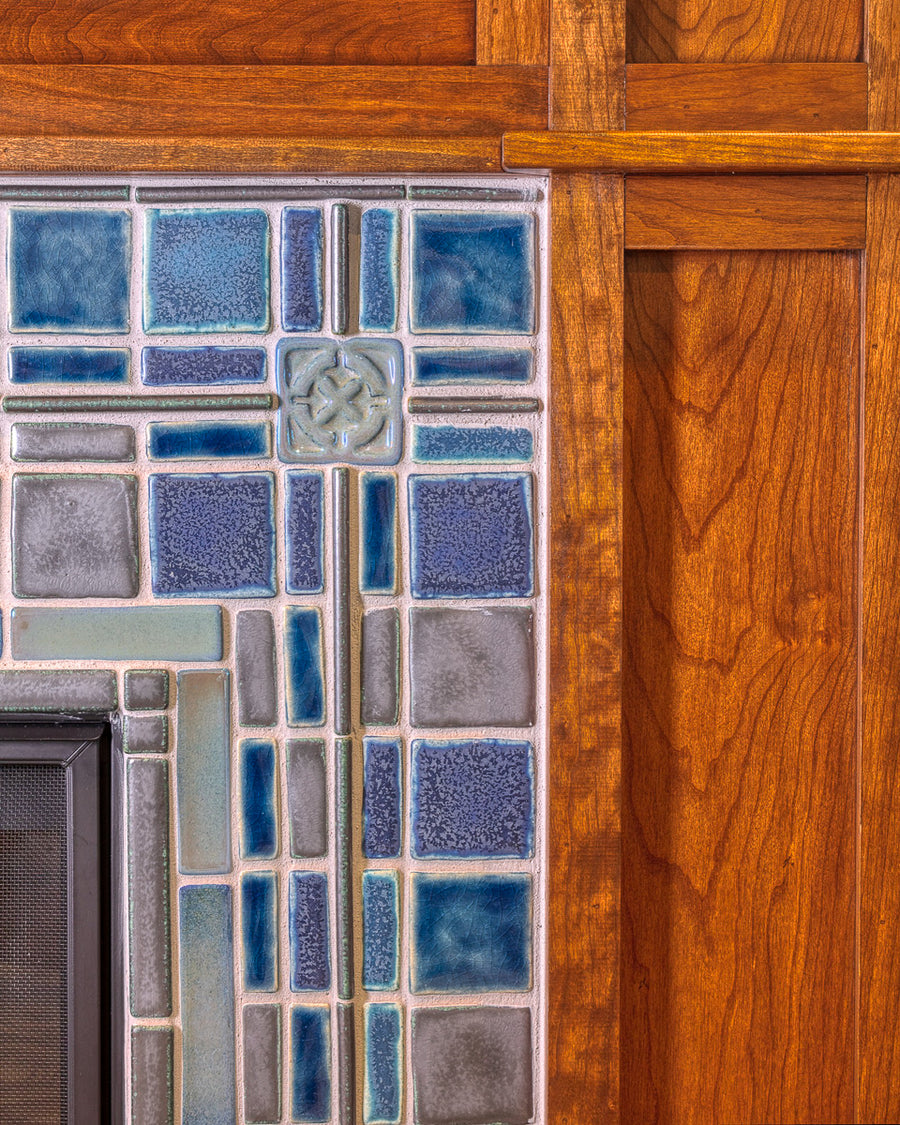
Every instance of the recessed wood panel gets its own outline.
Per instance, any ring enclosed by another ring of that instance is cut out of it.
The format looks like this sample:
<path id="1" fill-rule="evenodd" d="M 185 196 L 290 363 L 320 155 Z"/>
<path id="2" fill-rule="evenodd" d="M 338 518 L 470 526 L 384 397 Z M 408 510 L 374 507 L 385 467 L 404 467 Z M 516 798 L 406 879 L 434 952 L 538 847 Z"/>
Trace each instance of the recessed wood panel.
<path id="1" fill-rule="evenodd" d="M 0 63 L 117 63 L 244 64 L 461 64 L 475 61 L 475 0 L 205 0 L 63 0 L 54 4 L 43 0 L 8 0 L 0 3 Z"/>
<path id="2" fill-rule="evenodd" d="M 848 1122 L 853 1119 L 858 357 L 860 264 L 854 252 L 637 252 L 626 255 L 623 573 L 623 810 L 622 1121 L 630 1124 Z"/>

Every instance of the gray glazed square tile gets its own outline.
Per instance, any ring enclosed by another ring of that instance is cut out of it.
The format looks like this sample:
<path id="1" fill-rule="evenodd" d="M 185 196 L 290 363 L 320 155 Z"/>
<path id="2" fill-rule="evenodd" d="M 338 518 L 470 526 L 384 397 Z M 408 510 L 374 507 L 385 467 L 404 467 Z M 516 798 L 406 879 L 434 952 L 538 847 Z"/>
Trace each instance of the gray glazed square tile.
<path id="1" fill-rule="evenodd" d="M 125 709 L 129 711 L 148 710 L 165 710 L 169 704 L 169 673 L 164 669 L 152 670 L 127 670 L 124 676 L 124 699 Z"/>
<path id="2" fill-rule="evenodd" d="M 169 729 L 168 720 L 165 715 L 127 715 L 124 720 L 124 749 L 126 753 L 137 754 L 166 754 L 169 747 Z"/>

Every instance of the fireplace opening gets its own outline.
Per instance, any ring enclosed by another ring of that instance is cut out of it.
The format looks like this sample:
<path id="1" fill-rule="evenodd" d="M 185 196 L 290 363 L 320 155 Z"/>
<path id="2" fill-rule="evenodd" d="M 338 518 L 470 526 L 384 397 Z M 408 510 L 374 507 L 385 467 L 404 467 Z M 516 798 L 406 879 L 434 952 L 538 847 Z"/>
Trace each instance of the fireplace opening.
<path id="1" fill-rule="evenodd" d="M 0 1125 L 116 1125 L 121 1120 L 122 964 L 121 885 L 119 854 L 122 777 L 121 754 L 107 722 L 17 717 L 0 722 Z"/>

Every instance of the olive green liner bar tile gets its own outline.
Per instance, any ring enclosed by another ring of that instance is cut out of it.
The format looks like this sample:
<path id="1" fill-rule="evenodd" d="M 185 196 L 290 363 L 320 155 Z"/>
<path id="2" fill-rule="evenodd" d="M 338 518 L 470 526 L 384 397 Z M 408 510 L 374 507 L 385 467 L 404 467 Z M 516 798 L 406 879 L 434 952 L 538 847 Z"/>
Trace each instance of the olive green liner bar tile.
<path id="1" fill-rule="evenodd" d="M 25 670 L 19 671 L 0 671 L 0 711 L 73 712 L 108 712 L 117 708 L 117 687 L 115 673 L 108 671 L 61 671 Z"/>
<path id="2" fill-rule="evenodd" d="M 341 467 L 333 470 L 333 543 L 334 565 L 334 663 L 335 735 L 348 736 L 351 731 L 351 658 L 350 585 L 350 552 L 349 469 Z"/>
<path id="3" fill-rule="evenodd" d="M 222 874 L 231 871 L 230 794 L 230 677 L 227 671 L 180 671 L 177 675 L 176 785 L 178 818 L 178 869 L 185 874 Z"/>
<path id="4" fill-rule="evenodd" d="M 126 185 L 94 186 L 62 185 L 1 185 L 0 190 L 0 201 L 21 202 L 83 202 L 128 201 L 130 197 L 130 187 Z"/>
<path id="5" fill-rule="evenodd" d="M 277 404 L 277 396 L 271 394 L 175 395 L 135 395 L 84 396 L 78 395 L 38 396 L 8 395 L 3 397 L 2 408 L 6 413 L 117 413 L 147 411 L 177 411 L 184 410 L 213 411 L 224 410 L 233 411 L 273 409 Z"/>
<path id="6" fill-rule="evenodd" d="M 338 1105 L 340 1125 L 356 1125 L 356 1052 L 354 1010 L 352 1005 L 340 1002 L 337 1006 L 338 1068 Z"/>
<path id="7" fill-rule="evenodd" d="M 220 201 L 286 201 L 340 199 L 371 200 L 397 200 L 405 198 L 406 190 L 403 186 L 393 185 L 376 186 L 368 185 L 254 185 L 199 186 L 193 187 L 144 187 L 136 189 L 136 201 L 141 202 L 164 203 L 178 203 Z"/>
<path id="8" fill-rule="evenodd" d="M 434 398 L 415 396 L 408 400 L 407 408 L 410 414 L 488 414 L 492 413 L 507 414 L 535 413 L 541 411 L 541 401 L 536 398 L 504 398 L 470 397 Z"/>
<path id="9" fill-rule="evenodd" d="M 216 605 L 159 606 L 82 608 L 78 607 L 45 608 L 19 605 L 11 610 L 11 646 L 13 659 L 22 660 L 82 660 L 217 661 L 223 657 L 222 608 Z"/>
<path id="10" fill-rule="evenodd" d="M 341 1000 L 352 1000 L 354 992 L 353 897 L 352 832 L 353 803 L 352 794 L 352 739 L 340 738 L 335 740 L 335 793 L 337 917 L 338 995 Z"/>
<path id="11" fill-rule="evenodd" d="M 443 201 L 507 202 L 528 201 L 540 198 L 541 193 L 509 188 L 490 188 L 412 185 L 408 191 L 409 198 L 416 200 Z"/>
<path id="12" fill-rule="evenodd" d="M 337 335 L 345 334 L 348 330 L 349 316 L 350 274 L 349 239 L 349 214 L 347 206 L 343 204 L 336 204 L 333 208 L 331 217 L 332 255 L 332 330 Z"/>

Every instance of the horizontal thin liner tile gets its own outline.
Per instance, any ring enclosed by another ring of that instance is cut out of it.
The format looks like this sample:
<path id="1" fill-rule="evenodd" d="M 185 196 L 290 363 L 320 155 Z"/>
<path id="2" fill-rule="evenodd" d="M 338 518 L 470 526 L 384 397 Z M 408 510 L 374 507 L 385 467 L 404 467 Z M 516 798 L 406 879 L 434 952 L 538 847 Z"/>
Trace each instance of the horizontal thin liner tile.
<path id="1" fill-rule="evenodd" d="M 13 425 L 11 433 L 11 456 L 17 461 L 126 462 L 135 460 L 135 435 L 132 426 L 85 423 L 20 423 Z"/>
<path id="2" fill-rule="evenodd" d="M 0 711 L 27 711 L 44 712 L 67 711 L 106 712 L 114 710 L 117 705 L 116 675 L 109 671 L 50 671 L 28 670 L 24 671 L 0 671 Z"/>
<path id="3" fill-rule="evenodd" d="M 267 185 L 235 185 L 183 187 L 145 187 L 136 189 L 135 197 L 138 202 L 175 203 L 222 201 L 287 201 L 326 199 L 392 200 L 405 198 L 406 190 L 403 186 L 331 185 Z"/>
<path id="4" fill-rule="evenodd" d="M 126 185 L 94 186 L 64 185 L 25 185 L 19 186 L 1 185 L 0 190 L 0 201 L 21 202 L 33 201 L 48 202 L 61 202 L 65 201 L 80 202 L 127 201 L 130 197 L 130 187 Z"/>
<path id="5" fill-rule="evenodd" d="M 415 396 L 408 400 L 407 407 L 409 414 L 454 414 L 458 413 L 483 414 L 495 413 L 505 414 L 535 413 L 541 411 L 541 401 L 536 398 L 464 397 L 432 398 L 420 396 Z"/>
<path id="6" fill-rule="evenodd" d="M 509 188 L 491 188 L 413 185 L 408 188 L 408 197 L 412 199 L 436 201 L 458 201 L 513 202 L 528 201 L 540 198 L 540 192 Z"/>
<path id="7" fill-rule="evenodd" d="M 277 404 L 277 397 L 269 394 L 235 394 L 231 395 L 182 395 L 36 396 L 8 395 L 3 397 L 2 408 L 6 413 L 117 412 L 199 410 L 272 410 Z"/>

